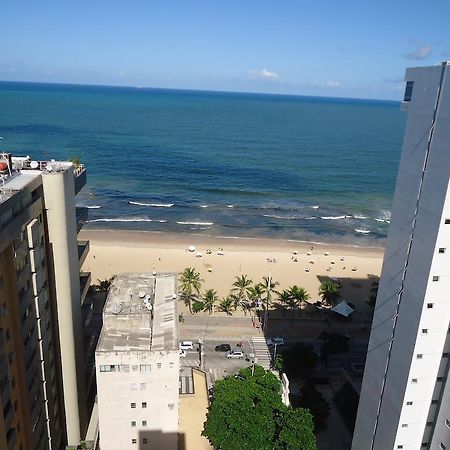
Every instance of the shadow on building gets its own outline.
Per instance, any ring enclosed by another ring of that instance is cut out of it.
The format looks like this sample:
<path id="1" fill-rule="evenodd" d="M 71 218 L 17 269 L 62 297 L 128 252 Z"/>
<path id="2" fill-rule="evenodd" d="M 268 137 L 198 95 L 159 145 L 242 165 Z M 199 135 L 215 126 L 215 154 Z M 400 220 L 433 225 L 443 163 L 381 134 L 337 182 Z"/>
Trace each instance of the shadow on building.
<path id="1" fill-rule="evenodd" d="M 137 449 L 142 450 L 185 450 L 186 446 L 184 433 L 172 432 L 174 433 L 166 433 L 159 430 L 140 430 L 138 434 L 139 438 Z"/>

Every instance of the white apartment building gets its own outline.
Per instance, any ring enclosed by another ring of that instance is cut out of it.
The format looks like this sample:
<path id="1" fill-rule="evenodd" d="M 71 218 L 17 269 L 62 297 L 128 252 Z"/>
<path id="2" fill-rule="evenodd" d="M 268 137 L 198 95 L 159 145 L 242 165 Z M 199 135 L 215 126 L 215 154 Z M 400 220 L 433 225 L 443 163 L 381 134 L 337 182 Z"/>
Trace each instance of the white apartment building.
<path id="1" fill-rule="evenodd" d="M 439 65 L 406 69 L 406 89 L 403 105 L 408 115 L 392 211 L 391 221 L 374 315 L 352 447 L 353 450 L 387 450 L 450 449 L 450 383 L 448 379 L 450 343 L 449 325 L 450 313 L 450 65 L 445 62 Z"/>
<path id="2" fill-rule="evenodd" d="M 96 352 L 96 365 L 100 442 L 101 448 L 106 450 L 143 449 L 177 449 L 178 434 L 179 376 L 178 322 L 176 297 L 177 285 L 177 274 L 163 274 L 153 275 L 145 273 L 137 274 L 122 274 L 116 277 L 109 291 L 103 314 L 103 326 Z"/>

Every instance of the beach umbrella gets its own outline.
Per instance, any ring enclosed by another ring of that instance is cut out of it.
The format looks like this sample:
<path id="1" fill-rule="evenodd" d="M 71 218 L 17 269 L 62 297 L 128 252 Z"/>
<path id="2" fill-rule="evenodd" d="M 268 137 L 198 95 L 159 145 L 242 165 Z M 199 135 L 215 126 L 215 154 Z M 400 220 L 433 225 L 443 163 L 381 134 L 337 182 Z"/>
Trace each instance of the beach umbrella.
<path id="1" fill-rule="evenodd" d="M 195 252 L 196 248 L 194 245 L 189 245 L 188 247 L 188 251 L 191 252 Z"/>

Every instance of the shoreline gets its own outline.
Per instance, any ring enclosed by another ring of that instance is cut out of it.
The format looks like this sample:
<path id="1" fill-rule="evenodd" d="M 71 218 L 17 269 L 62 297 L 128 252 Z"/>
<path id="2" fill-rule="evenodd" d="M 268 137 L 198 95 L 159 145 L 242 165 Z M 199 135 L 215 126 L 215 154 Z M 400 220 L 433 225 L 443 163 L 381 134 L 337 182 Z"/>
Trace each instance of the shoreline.
<path id="1" fill-rule="evenodd" d="M 169 243 L 179 243 L 187 246 L 192 244 L 216 246 L 217 242 L 228 246 L 230 249 L 251 248 L 255 247 L 269 249 L 279 249 L 303 251 L 307 251 L 313 246 L 318 249 L 328 251 L 331 249 L 336 252 L 350 252 L 350 254 L 357 254 L 372 255 L 378 257 L 384 255 L 384 247 L 378 246 L 367 246 L 343 243 L 330 243 L 314 241 L 300 240 L 282 238 L 278 239 L 274 238 L 256 237 L 224 236 L 220 236 L 189 233 L 177 233 L 158 231 L 134 230 L 94 229 L 81 229 L 79 238 L 89 240 L 98 241 L 98 243 L 112 243 L 117 244 L 118 237 L 123 243 L 132 244 L 139 240 L 139 244 L 145 244 L 153 246 L 166 245 Z"/>

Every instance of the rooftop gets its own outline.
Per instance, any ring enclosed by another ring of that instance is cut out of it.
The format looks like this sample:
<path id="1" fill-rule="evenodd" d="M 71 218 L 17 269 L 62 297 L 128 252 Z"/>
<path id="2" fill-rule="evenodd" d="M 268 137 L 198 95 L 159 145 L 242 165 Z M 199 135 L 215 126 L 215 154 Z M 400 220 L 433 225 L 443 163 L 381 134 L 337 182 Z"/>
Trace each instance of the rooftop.
<path id="1" fill-rule="evenodd" d="M 125 351 L 163 351 L 178 350 L 178 324 L 176 306 L 177 275 L 173 273 L 166 273 L 154 275 L 147 273 L 119 274 L 114 280 L 110 288 L 103 312 L 103 327 L 97 347 L 97 352 Z"/>

